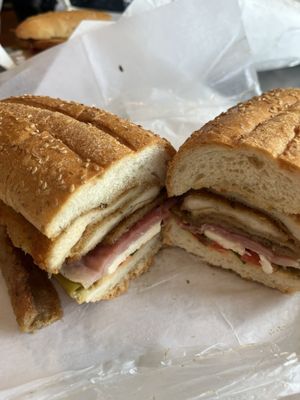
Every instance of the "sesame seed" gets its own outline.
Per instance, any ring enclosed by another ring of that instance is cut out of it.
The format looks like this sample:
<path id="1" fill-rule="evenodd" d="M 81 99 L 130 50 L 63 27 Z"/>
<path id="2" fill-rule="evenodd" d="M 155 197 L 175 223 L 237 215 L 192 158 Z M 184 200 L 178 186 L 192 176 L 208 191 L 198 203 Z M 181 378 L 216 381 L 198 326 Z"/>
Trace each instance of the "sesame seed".
<path id="1" fill-rule="evenodd" d="M 69 189 L 69 190 L 71 193 L 75 191 L 75 186 L 76 185 L 72 184 Z"/>

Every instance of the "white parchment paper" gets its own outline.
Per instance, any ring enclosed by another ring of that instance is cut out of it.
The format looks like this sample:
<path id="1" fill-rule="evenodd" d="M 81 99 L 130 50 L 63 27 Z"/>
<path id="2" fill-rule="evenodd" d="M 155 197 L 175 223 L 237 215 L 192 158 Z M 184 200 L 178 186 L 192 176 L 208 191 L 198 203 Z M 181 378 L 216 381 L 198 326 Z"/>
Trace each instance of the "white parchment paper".
<path id="1" fill-rule="evenodd" d="M 271 70 L 300 64 L 300 0 L 239 0 L 245 31 L 253 56 L 253 62 L 257 71 Z M 169 3 L 175 0 L 135 0 L 127 9 L 124 15 L 129 16 L 135 15 Z M 227 4 L 223 1 L 223 7 Z"/>
<path id="2" fill-rule="evenodd" d="M 256 69 L 261 71 L 297 65 L 300 63 L 300 0 L 240 0 L 242 7 L 242 16 L 246 33 L 253 56 Z"/>
<path id="3" fill-rule="evenodd" d="M 240 16 L 240 11 L 237 1 L 229 0 L 220 13 L 221 0 L 210 1 L 209 5 L 203 0 L 182 0 L 130 17 L 124 17 L 114 24 L 100 24 L 99 28 L 75 37 L 64 45 L 58 46 L 28 61 L 14 70 L 0 75 L 0 96 L 3 97 L 28 92 L 66 98 L 100 106 L 130 118 L 172 139 L 175 145 L 182 143 L 182 135 L 188 136 L 191 131 L 239 100 L 251 96 L 259 90 L 254 70 L 250 69 L 251 61 L 250 52 Z"/>
<path id="4" fill-rule="evenodd" d="M 0 398 L 9 400 L 84 399 L 161 399 L 165 400 L 214 399 L 271 399 L 298 392 L 300 388 L 299 337 L 298 329 L 300 304 L 298 295 L 288 296 L 243 280 L 228 272 L 208 267 L 192 256 L 179 249 L 165 249 L 158 254 L 152 270 L 133 283 L 128 293 L 112 301 L 78 306 L 59 289 L 64 309 L 63 320 L 33 335 L 19 334 L 4 283 L 0 278 Z M 224 8 L 222 0 L 178 0 L 167 5 L 122 18 L 116 23 L 82 32 L 67 43 L 47 51 L 0 77 L 0 98 L 30 92 L 75 100 L 104 107 L 153 129 L 171 140 L 177 146 L 196 128 L 237 101 L 247 98 L 259 91 L 255 74 L 251 67 L 251 56 L 241 20 L 240 10 L 235 0 L 227 0 Z"/>

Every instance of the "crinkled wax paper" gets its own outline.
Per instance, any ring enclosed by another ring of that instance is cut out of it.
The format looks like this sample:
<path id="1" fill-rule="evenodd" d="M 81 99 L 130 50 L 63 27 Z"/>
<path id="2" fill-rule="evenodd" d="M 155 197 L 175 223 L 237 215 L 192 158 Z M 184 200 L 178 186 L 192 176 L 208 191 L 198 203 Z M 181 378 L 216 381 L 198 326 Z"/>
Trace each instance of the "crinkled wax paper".
<path id="1" fill-rule="evenodd" d="M 206 266 L 196 258 L 178 249 L 165 249 L 157 255 L 153 268 L 146 274 L 131 284 L 129 292 L 116 300 L 78 306 L 59 289 L 64 309 L 64 319 L 33 335 L 19 334 L 4 283 L 1 277 L 0 304 L 0 398 L 10 400 L 87 399 L 147 399 L 151 400 L 232 399 L 268 399 L 296 393 L 300 390 L 300 364 L 297 357 L 299 349 L 299 295 L 289 296 L 243 280 L 230 273 Z M 238 3 L 234 0 L 227 0 L 226 5 L 220 0 L 180 0 L 130 16 L 123 17 L 116 23 L 83 32 L 64 44 L 33 58 L 15 69 L 0 76 L 0 97 L 30 92 L 60 97 L 98 105 L 130 118 L 159 132 L 178 146 L 190 132 L 233 103 L 251 96 L 259 90 L 255 74 L 251 68 L 251 55 L 243 29 Z"/>
<path id="2" fill-rule="evenodd" d="M 182 143 L 182 135 L 187 135 L 206 121 L 237 101 L 249 97 L 258 91 L 256 76 L 250 67 L 251 61 L 249 46 L 244 33 L 237 1 L 229 0 L 220 13 L 221 0 L 210 1 L 209 5 L 203 0 L 189 0 L 176 2 L 130 17 L 124 17 L 114 24 L 107 25 L 101 24 L 100 28 L 75 37 L 64 45 L 58 46 L 30 60 L 15 69 L 0 76 L 0 97 L 28 92 L 51 95 L 97 105 L 128 117 L 172 139 L 175 145 Z"/>
<path id="3" fill-rule="evenodd" d="M 242 7 L 243 21 L 250 47 L 253 53 L 255 66 L 259 70 L 267 70 L 300 64 L 300 0 L 240 0 Z"/>
<path id="4" fill-rule="evenodd" d="M 239 0 L 242 11 L 242 17 L 246 34 L 253 56 L 253 61 L 256 69 L 260 71 L 275 69 L 300 64 L 300 0 Z M 135 15 L 141 12 L 147 11 L 159 6 L 167 4 L 175 0 L 135 0 L 126 11 L 124 15 Z M 223 2 L 223 7 L 225 7 L 226 2 Z"/>

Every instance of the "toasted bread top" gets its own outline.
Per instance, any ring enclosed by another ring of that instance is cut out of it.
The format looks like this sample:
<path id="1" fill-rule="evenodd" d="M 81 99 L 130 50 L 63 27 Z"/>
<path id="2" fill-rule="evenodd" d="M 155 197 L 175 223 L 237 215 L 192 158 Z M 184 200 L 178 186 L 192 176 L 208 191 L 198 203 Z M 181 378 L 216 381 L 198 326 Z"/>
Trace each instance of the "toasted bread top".
<path id="1" fill-rule="evenodd" d="M 156 182 L 163 187 L 167 162 L 174 152 L 170 144 L 152 133 L 102 110 L 64 101 L 41 97 L 29 96 L 20 98 L 12 98 L 0 102 L 0 171 L 2 178 L 0 182 L 0 199 L 22 215 L 47 237 L 54 238 L 60 233 L 77 217 L 88 210 L 99 206 L 104 207 L 124 191 L 138 183 Z"/>
<path id="2" fill-rule="evenodd" d="M 206 124 L 192 135 L 181 147 L 173 159 L 168 170 L 167 185 L 169 195 L 179 195 L 191 189 L 208 188 L 228 195 L 260 208 L 273 209 L 290 214 L 300 214 L 300 192 L 299 188 L 300 180 L 300 89 L 277 89 L 237 105 Z"/>

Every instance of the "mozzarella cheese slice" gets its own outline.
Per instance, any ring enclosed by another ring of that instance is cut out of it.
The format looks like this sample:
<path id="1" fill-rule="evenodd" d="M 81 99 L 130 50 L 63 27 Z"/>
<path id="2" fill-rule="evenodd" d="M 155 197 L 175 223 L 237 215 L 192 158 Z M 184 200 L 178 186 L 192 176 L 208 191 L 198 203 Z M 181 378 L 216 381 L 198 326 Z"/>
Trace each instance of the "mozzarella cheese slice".
<path id="1" fill-rule="evenodd" d="M 219 235 L 216 233 L 209 230 L 205 230 L 204 233 L 205 236 L 217 243 L 222 247 L 225 249 L 231 250 L 237 253 L 242 256 L 246 253 L 246 251 L 244 247 L 240 244 L 232 241 Z"/>
<path id="2" fill-rule="evenodd" d="M 122 263 L 132 254 L 138 250 L 145 244 L 149 241 L 161 231 L 161 220 L 154 225 L 137 240 L 129 245 L 127 249 L 124 252 L 117 256 L 109 267 L 108 272 L 108 274 L 113 274 L 121 263 Z"/>
<path id="3" fill-rule="evenodd" d="M 182 205 L 182 209 L 189 211 L 195 216 L 212 214 L 224 216 L 231 218 L 238 222 L 241 225 L 255 232 L 263 237 L 270 238 L 268 237 L 274 238 L 282 242 L 288 241 L 288 235 L 279 228 L 276 223 L 273 222 L 272 219 L 260 212 L 252 209 L 241 204 L 233 203 L 226 199 L 213 194 L 200 192 L 200 193 L 193 194 L 186 196 Z"/>

